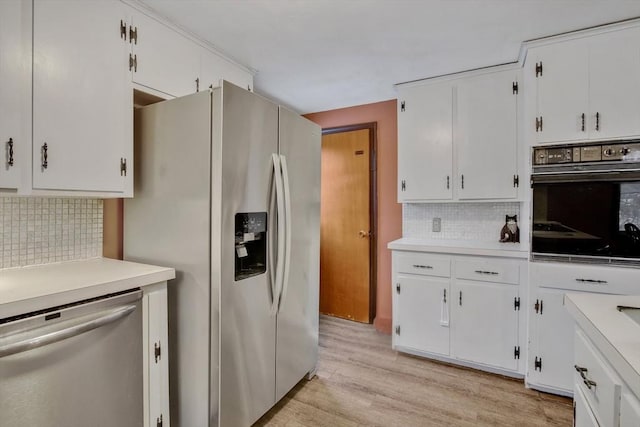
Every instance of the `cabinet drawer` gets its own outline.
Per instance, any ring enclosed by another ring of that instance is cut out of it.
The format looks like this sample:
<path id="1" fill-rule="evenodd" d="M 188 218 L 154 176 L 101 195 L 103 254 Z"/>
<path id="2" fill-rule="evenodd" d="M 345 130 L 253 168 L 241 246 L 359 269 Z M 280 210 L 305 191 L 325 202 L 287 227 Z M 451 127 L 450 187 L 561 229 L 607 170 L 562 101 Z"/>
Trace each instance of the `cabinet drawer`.
<path id="1" fill-rule="evenodd" d="M 444 257 L 421 253 L 396 253 L 395 261 L 396 265 L 396 269 L 398 273 L 404 273 L 443 277 L 450 277 L 451 273 L 451 259 L 448 257 Z"/>
<path id="2" fill-rule="evenodd" d="M 637 284 L 640 280 L 640 269 L 634 268 L 620 268 L 604 266 L 594 266 L 578 264 L 561 264 L 533 262 L 530 266 L 531 283 L 537 286 L 552 288 L 598 293 L 623 294 L 632 294 L 637 293 Z"/>
<path id="3" fill-rule="evenodd" d="M 461 279 L 502 283 L 515 284 L 519 284 L 519 265 L 505 262 L 490 260 L 456 260 L 456 265 L 455 274 L 456 278 Z"/>
<path id="4" fill-rule="evenodd" d="M 600 356 L 581 331 L 577 331 L 575 335 L 575 388 L 583 393 L 601 425 L 618 426 L 619 421 L 621 394 L 621 382 L 611 368 Z"/>

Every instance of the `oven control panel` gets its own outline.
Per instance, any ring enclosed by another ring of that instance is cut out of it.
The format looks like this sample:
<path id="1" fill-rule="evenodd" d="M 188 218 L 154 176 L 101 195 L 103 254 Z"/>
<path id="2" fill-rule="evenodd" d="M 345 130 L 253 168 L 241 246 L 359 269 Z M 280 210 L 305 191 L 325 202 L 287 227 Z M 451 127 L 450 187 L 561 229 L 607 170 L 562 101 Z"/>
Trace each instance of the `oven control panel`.
<path id="1" fill-rule="evenodd" d="M 603 144 L 576 144 L 561 146 L 551 146 L 534 148 L 533 155 L 533 165 L 545 165 L 598 162 L 621 161 L 637 162 L 640 161 L 640 142 L 619 142 Z"/>

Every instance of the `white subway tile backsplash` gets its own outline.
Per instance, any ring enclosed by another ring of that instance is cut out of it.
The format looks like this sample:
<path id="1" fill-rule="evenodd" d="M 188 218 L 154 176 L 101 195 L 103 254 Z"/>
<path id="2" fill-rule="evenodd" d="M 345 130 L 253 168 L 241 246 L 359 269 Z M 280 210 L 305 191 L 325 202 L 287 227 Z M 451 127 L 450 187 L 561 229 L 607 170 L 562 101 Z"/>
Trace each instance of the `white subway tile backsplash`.
<path id="1" fill-rule="evenodd" d="M 6 268 L 92 258 L 102 256 L 103 222 L 103 202 L 99 199 L 82 199 L 23 197 L 0 197 L 0 268 Z"/>
<path id="2" fill-rule="evenodd" d="M 501 230 L 505 223 L 505 215 L 517 215 L 520 224 L 520 202 L 499 202 L 495 203 L 447 203 L 403 204 L 403 237 L 432 240 L 464 240 L 488 242 L 498 241 Z M 434 218 L 441 218 L 441 232 L 432 231 Z"/>

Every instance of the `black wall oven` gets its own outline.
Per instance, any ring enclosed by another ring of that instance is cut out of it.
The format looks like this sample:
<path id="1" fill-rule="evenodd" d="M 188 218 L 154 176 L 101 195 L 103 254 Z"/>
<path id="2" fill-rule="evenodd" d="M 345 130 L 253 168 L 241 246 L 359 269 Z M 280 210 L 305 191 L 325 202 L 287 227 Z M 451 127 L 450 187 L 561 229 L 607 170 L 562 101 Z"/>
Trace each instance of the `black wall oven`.
<path id="1" fill-rule="evenodd" d="M 640 264 L 640 141 L 607 143 L 563 146 L 551 146 L 535 148 L 533 152 L 532 185 L 533 201 L 532 212 L 532 259 L 537 260 L 548 260 L 618 264 Z"/>

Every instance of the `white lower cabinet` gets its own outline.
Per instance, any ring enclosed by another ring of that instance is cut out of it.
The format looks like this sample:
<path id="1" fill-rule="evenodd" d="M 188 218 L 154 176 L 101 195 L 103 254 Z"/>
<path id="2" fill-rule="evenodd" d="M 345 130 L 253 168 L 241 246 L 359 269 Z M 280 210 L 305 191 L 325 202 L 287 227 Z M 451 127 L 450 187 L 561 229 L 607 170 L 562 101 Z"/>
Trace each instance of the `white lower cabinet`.
<path id="1" fill-rule="evenodd" d="M 396 285 L 397 301 L 396 305 L 397 311 L 395 345 L 416 350 L 443 355 L 449 355 L 449 315 L 448 298 L 450 282 L 448 278 L 424 277 L 413 277 L 409 275 L 399 274 Z"/>
<path id="2" fill-rule="evenodd" d="M 523 341 L 520 294 L 521 274 L 525 274 L 522 261 L 488 257 L 456 256 L 404 251 L 393 251 L 394 290 L 393 295 L 393 319 L 394 323 L 393 346 L 397 350 L 519 377 L 523 372 L 526 349 Z"/>
<path id="3" fill-rule="evenodd" d="M 574 427 L 600 427 L 595 417 L 590 408 L 585 396 L 579 391 L 575 393 L 574 400 Z"/>
<path id="4" fill-rule="evenodd" d="M 143 349 L 145 362 L 144 371 L 144 427 L 169 426 L 170 422 L 169 410 L 168 333 L 167 292 L 166 282 L 144 288 L 143 306 L 144 310 L 144 345 Z"/>
<path id="5" fill-rule="evenodd" d="M 620 408 L 620 427 L 640 427 L 640 399 L 632 394 L 628 391 L 623 391 Z"/>

